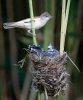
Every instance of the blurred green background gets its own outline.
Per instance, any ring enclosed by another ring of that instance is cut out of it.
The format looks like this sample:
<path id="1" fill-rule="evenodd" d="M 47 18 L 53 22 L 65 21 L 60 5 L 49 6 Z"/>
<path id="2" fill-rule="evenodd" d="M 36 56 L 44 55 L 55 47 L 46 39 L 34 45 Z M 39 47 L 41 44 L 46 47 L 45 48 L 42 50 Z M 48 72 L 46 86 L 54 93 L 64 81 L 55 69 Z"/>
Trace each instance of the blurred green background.
<path id="1" fill-rule="evenodd" d="M 28 0 L 0 0 L 0 100 L 37 100 L 37 92 L 32 86 L 32 79 L 29 68 L 29 59 L 27 58 L 26 62 L 23 68 L 20 68 L 16 66 L 13 65 L 18 63 L 17 62 L 25 57 L 26 53 L 27 52 L 21 49 L 25 48 L 28 48 L 28 45 L 32 45 L 33 44 L 32 37 L 31 35 L 26 34 L 26 31 L 22 29 L 16 29 L 18 28 L 7 30 L 3 29 L 3 23 L 6 22 L 19 21 L 30 17 L 29 9 L 29 5 Z M 78 67 L 80 69 L 81 73 L 79 73 L 73 65 L 68 60 L 67 66 L 67 70 L 70 75 L 68 83 L 69 83 L 69 87 L 65 92 L 65 96 L 61 95 L 61 100 L 83 100 L 83 0 L 71 0 L 71 1 L 68 24 L 66 40 L 65 46 L 65 50 Z M 46 11 L 50 13 L 53 17 L 44 27 L 36 31 L 37 35 L 37 41 L 40 46 L 46 49 L 50 42 L 51 42 L 54 47 L 58 50 L 59 50 L 60 44 L 60 38 L 61 20 L 62 0 L 33 0 L 33 7 L 34 15 L 37 16 Z M 44 94 L 41 95 L 41 100 L 45 100 Z M 49 100 L 53 100 L 54 99 L 50 97 Z"/>

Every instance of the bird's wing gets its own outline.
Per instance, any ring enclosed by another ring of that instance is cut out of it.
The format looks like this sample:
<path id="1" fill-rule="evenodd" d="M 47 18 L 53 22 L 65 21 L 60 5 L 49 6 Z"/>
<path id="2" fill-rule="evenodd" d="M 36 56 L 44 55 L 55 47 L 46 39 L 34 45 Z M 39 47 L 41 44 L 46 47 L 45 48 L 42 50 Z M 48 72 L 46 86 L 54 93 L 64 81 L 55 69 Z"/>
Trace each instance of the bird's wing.
<path id="1" fill-rule="evenodd" d="M 31 23 L 31 19 L 29 18 L 27 19 L 21 20 L 25 23 Z M 35 23 L 35 20 L 34 21 Z"/>

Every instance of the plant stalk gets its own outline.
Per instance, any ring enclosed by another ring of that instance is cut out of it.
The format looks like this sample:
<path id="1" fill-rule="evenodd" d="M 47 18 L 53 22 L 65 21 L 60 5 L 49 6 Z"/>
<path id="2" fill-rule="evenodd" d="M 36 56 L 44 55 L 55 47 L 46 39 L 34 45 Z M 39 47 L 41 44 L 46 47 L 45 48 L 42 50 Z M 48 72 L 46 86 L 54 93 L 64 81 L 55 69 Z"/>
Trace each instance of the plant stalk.
<path id="1" fill-rule="evenodd" d="M 60 100 L 60 95 L 57 95 L 56 98 L 56 100 Z"/>
<path id="2" fill-rule="evenodd" d="M 64 32 L 65 26 L 65 22 L 64 24 L 65 20 L 65 12 L 66 4 L 66 0 L 62 0 L 62 12 L 61 25 L 61 31 L 60 44 L 60 55 L 63 55 L 64 48 L 63 41 L 65 37 L 64 34 L 65 36 Z"/>
<path id="3" fill-rule="evenodd" d="M 64 37 L 64 33 L 65 23 L 64 25 L 65 19 L 65 12 L 66 4 L 66 0 L 62 0 L 62 12 L 61 25 L 61 31 L 60 44 L 60 55 L 63 55 L 64 47 L 63 43 Z M 56 100 L 60 100 L 60 95 L 57 95 L 56 98 Z"/>
<path id="4" fill-rule="evenodd" d="M 66 6 L 66 0 L 63 0 L 62 5 L 62 13 L 61 26 L 61 32 L 60 45 L 60 55 L 63 55 L 65 42 L 66 34 L 67 27 L 68 19 L 69 12 L 70 4 L 71 0 L 68 0 L 67 3 L 67 9 Z M 66 15 L 65 16 L 65 11 L 66 11 Z M 66 7 L 66 10 L 65 9 Z"/>
<path id="5" fill-rule="evenodd" d="M 69 11 L 70 5 L 71 0 L 68 0 L 67 3 L 67 9 L 66 6 L 66 0 L 62 0 L 62 12 L 61 25 L 61 31 L 60 44 L 60 55 L 63 55 L 65 43 L 66 33 L 68 20 Z M 60 96 L 57 95 L 56 99 L 59 100 L 60 100 Z M 66 10 L 66 15 L 65 13 Z"/>
<path id="6" fill-rule="evenodd" d="M 35 31 L 34 20 L 33 13 L 33 9 L 32 0 L 29 0 L 29 6 L 30 12 L 31 24 L 33 37 L 33 41 L 34 45 L 38 46 L 37 45 L 36 36 Z"/>
<path id="7" fill-rule="evenodd" d="M 39 90 L 38 93 L 38 100 L 40 100 L 41 96 Z"/>
<path id="8" fill-rule="evenodd" d="M 68 0 L 67 3 L 66 13 L 65 20 L 65 25 L 64 29 L 65 27 L 64 31 L 64 35 L 63 46 L 64 48 L 65 43 L 66 33 L 68 20 L 69 12 L 70 4 L 71 0 Z"/>
<path id="9" fill-rule="evenodd" d="M 46 49 L 49 44 L 49 39 L 50 41 L 49 34 L 49 23 L 45 25 L 44 30 L 44 47 L 45 51 Z M 49 11 L 50 0 L 45 0 L 45 9 L 48 13 Z"/>

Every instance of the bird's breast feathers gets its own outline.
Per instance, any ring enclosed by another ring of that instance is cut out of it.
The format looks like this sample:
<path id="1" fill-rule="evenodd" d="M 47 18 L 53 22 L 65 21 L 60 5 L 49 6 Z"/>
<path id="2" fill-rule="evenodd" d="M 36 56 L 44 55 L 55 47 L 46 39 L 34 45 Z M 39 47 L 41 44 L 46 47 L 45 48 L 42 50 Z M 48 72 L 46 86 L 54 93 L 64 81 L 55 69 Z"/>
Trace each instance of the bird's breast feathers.
<path id="1" fill-rule="evenodd" d="M 36 17 L 33 21 L 34 21 L 35 29 L 38 29 L 44 26 L 45 24 L 45 22 L 40 18 Z M 23 24 L 23 26 L 27 28 L 27 29 L 31 29 L 31 19 L 30 18 L 28 19 L 22 20 Z"/>

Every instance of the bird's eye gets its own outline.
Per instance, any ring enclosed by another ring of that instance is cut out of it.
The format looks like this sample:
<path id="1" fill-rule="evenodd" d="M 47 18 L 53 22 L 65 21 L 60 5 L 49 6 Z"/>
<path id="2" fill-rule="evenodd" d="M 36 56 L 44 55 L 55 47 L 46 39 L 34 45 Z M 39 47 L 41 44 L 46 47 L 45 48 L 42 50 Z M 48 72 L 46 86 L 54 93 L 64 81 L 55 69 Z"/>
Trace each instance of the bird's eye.
<path id="1" fill-rule="evenodd" d="M 48 17 L 48 15 L 45 16 Z"/>

